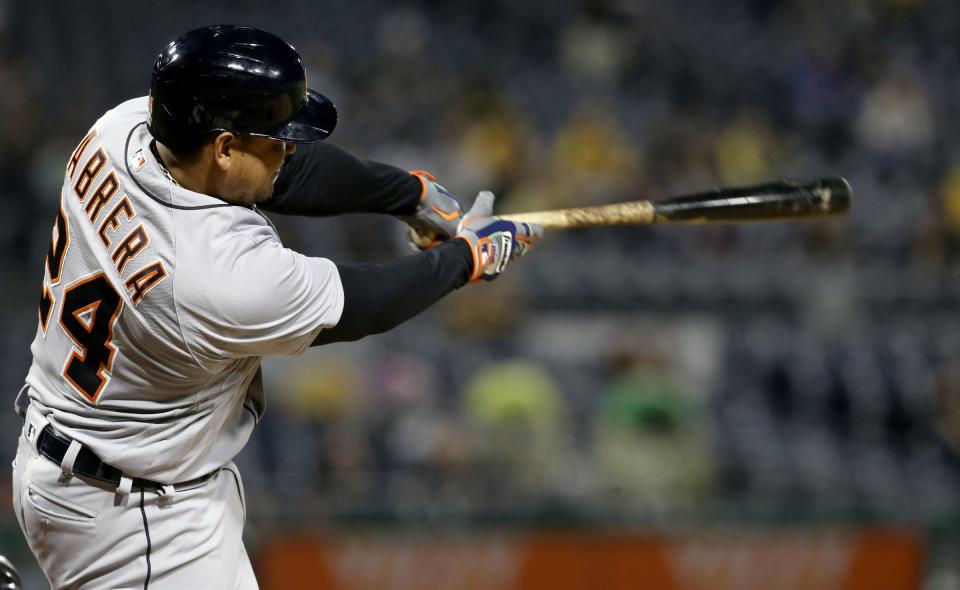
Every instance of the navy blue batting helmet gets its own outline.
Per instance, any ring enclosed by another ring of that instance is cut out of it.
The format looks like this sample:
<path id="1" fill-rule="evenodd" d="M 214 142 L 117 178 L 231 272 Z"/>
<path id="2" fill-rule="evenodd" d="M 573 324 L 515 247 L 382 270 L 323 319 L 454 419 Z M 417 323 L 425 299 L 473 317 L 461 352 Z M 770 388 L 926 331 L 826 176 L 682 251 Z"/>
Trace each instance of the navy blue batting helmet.
<path id="1" fill-rule="evenodd" d="M 151 88 L 151 111 L 148 127 L 155 138 L 169 148 L 182 151 L 196 148 L 212 133 L 224 131 L 261 136 L 296 143 L 308 143 L 325 139 L 333 130 L 337 121 L 337 112 L 333 103 L 323 95 L 307 88 L 304 66 L 298 53 L 292 46 L 275 35 L 250 27 L 230 25 L 217 25 L 197 29 L 186 33 L 168 45 L 159 56 L 153 68 Z"/>

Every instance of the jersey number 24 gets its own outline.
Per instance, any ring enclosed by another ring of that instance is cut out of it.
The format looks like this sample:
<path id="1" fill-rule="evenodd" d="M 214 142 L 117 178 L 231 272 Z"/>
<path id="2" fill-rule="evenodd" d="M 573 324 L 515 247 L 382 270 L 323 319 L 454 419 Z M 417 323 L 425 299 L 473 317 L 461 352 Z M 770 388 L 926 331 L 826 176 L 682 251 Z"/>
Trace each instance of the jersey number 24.
<path id="1" fill-rule="evenodd" d="M 123 306 L 123 299 L 111 285 L 102 271 L 69 284 L 63 289 L 61 310 L 58 324 L 73 343 L 73 348 L 62 370 L 63 377 L 74 389 L 92 403 L 96 403 L 108 380 L 117 348 L 112 344 L 114 327 Z M 39 318 L 41 330 L 46 333 L 55 304 L 53 288 L 59 285 L 67 251 L 70 245 L 69 226 L 67 218 L 62 209 L 58 212 L 51 243 L 46 260 L 46 270 L 50 281 L 43 284 L 39 309 Z"/>

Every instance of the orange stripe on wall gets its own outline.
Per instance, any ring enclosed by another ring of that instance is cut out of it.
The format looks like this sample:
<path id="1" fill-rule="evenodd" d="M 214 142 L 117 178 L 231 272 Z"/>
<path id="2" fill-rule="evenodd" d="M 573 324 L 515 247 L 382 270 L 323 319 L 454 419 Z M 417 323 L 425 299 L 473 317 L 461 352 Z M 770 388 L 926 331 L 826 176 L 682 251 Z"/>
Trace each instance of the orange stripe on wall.
<path id="1" fill-rule="evenodd" d="M 710 531 L 673 535 L 554 533 L 449 535 L 370 533 L 353 533 L 339 537 L 283 536 L 269 542 L 258 557 L 258 576 L 263 590 L 312 587 L 336 590 L 620 590 L 639 589 L 661 590 L 919 590 L 925 549 L 921 535 L 908 530 L 810 530 Z"/>

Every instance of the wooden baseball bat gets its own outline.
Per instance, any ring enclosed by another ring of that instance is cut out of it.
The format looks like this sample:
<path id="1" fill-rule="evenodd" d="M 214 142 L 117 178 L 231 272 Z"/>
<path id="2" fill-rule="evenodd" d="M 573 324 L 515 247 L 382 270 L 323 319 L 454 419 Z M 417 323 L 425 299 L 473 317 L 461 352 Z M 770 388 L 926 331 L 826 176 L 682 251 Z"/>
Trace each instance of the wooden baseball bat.
<path id="1" fill-rule="evenodd" d="M 747 187 L 721 188 L 707 192 L 669 198 L 657 201 L 641 200 L 607 205 L 502 215 L 502 219 L 539 224 L 546 229 L 558 229 L 599 226 L 665 223 L 696 223 L 721 222 L 728 223 L 795 219 L 842 214 L 849 209 L 852 197 L 852 188 L 845 179 L 837 177 L 806 180 L 785 180 Z"/>

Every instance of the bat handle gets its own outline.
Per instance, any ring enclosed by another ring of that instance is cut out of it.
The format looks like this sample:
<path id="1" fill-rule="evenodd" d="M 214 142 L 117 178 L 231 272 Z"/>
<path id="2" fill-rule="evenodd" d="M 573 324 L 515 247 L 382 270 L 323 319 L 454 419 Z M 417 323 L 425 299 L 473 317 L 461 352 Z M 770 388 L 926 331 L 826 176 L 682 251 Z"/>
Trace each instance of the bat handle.
<path id="1" fill-rule="evenodd" d="M 651 224 L 655 222 L 655 212 L 654 205 L 648 201 L 636 201 L 630 202 L 588 207 L 503 215 L 498 218 L 519 222 L 532 223 L 540 225 L 546 229 L 565 229 L 582 227 L 639 224 Z"/>

